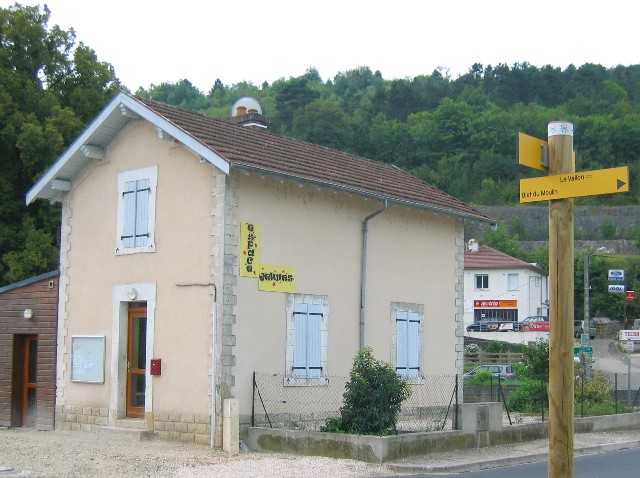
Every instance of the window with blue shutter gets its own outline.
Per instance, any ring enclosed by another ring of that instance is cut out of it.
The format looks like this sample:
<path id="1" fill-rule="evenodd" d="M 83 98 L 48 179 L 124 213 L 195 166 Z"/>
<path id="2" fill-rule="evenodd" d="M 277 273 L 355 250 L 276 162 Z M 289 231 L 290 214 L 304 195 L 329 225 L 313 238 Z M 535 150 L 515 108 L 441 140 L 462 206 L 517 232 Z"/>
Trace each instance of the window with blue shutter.
<path id="1" fill-rule="evenodd" d="M 313 304 L 295 303 L 293 312 L 294 328 L 293 364 L 292 371 L 294 377 L 300 377 L 309 378 L 322 376 L 321 349 L 321 323 L 323 315 L 321 306 Z"/>
<path id="2" fill-rule="evenodd" d="M 404 377 L 420 377 L 420 345 L 421 341 L 420 332 L 420 324 L 421 318 L 419 313 L 405 310 L 396 310 L 396 370 L 398 374 Z"/>
<path id="3" fill-rule="evenodd" d="M 118 196 L 116 254 L 129 254 L 139 252 L 155 252 L 154 234 L 155 230 L 155 193 L 157 182 L 157 166 L 142 169 L 129 171 L 118 174 Z"/>
<path id="4" fill-rule="evenodd" d="M 120 237 L 125 247 L 129 248 L 147 246 L 149 238 L 149 200 L 150 190 L 148 178 L 142 180 L 130 181 L 125 183 L 125 190 L 123 191 L 124 215 L 123 235 Z"/>

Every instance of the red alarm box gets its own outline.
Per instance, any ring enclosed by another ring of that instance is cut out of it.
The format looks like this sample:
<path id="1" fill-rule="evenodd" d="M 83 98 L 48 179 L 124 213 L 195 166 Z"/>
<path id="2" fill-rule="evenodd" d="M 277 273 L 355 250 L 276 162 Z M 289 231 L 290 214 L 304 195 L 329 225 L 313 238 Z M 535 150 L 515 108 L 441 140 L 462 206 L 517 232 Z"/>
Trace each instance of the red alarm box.
<path id="1" fill-rule="evenodd" d="M 158 376 L 161 375 L 161 359 L 157 358 L 152 358 L 150 361 L 150 375 L 154 376 Z"/>

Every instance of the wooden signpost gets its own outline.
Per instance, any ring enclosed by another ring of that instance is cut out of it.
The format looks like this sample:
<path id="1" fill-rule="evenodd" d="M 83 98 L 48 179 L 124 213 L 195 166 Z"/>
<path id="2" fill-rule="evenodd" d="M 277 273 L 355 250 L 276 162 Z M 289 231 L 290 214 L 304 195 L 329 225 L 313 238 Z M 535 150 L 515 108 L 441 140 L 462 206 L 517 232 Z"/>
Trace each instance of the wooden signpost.
<path id="1" fill-rule="evenodd" d="M 549 340 L 549 478 L 574 478 L 573 460 L 574 410 L 573 322 L 574 310 L 574 212 L 573 197 L 623 192 L 628 191 L 628 169 L 624 168 L 576 173 L 573 146 L 573 124 L 565 122 L 551 122 L 548 126 L 548 142 L 518 135 L 518 160 L 520 164 L 550 173 L 547 177 L 520 180 L 520 203 L 549 200 L 549 277 L 550 281 L 549 308 L 550 329 Z"/>

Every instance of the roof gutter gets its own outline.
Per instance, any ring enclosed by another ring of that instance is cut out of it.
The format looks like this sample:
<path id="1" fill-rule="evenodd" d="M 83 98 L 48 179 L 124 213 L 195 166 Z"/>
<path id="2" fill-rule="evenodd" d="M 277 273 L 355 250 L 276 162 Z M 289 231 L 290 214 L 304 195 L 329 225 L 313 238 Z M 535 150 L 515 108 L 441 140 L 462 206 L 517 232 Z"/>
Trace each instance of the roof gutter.
<path id="1" fill-rule="evenodd" d="M 431 211 L 460 218 L 484 222 L 494 225 L 496 223 L 495 219 L 479 215 L 457 211 L 441 207 L 427 205 L 413 201 L 390 197 L 380 194 L 371 193 L 329 181 L 325 181 L 297 176 L 293 174 L 289 174 L 267 168 L 262 168 L 237 162 L 233 162 L 231 166 L 239 169 L 259 172 L 313 185 L 319 185 L 335 189 L 373 199 L 420 209 Z"/>
<path id="2" fill-rule="evenodd" d="M 361 276 L 360 321 L 360 349 L 365 348 L 365 314 L 366 292 L 366 269 L 368 253 L 368 222 L 372 219 L 386 210 L 389 202 L 385 199 L 382 208 L 370 214 L 363 220 L 362 227 L 362 244 L 361 267 Z"/>

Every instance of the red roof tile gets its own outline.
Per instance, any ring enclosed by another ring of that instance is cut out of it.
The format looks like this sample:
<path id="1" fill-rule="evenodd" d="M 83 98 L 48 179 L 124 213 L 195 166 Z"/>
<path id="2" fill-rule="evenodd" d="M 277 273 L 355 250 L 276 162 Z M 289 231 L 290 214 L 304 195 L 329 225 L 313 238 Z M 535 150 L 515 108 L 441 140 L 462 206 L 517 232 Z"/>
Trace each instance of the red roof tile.
<path id="1" fill-rule="evenodd" d="M 480 246 L 477 252 L 466 250 L 464 254 L 464 269 L 520 269 L 524 268 L 536 271 L 545 275 L 547 274 L 544 270 L 537 266 L 513 257 L 487 246 Z"/>
<path id="2" fill-rule="evenodd" d="M 135 99 L 213 151 L 233 167 L 255 169 L 266 172 L 321 184 L 408 205 L 436 210 L 449 214 L 485 221 L 491 221 L 490 217 L 402 170 L 394 166 L 271 133 L 263 128 L 249 128 L 223 121 L 195 112 L 181 109 L 147 99 L 134 96 Z"/>

